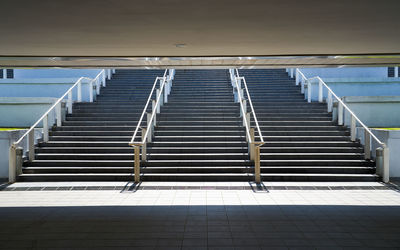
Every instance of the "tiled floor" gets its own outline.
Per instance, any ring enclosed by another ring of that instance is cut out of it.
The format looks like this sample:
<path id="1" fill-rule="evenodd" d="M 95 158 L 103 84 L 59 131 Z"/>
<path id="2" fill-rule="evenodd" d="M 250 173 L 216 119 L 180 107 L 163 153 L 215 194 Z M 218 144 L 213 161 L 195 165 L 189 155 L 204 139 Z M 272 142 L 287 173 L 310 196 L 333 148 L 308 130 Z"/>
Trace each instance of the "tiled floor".
<path id="1" fill-rule="evenodd" d="M 250 185 L 245 183 L 143 183 L 141 189 L 125 183 L 18 183 L 8 186 L 15 191 L 0 191 L 0 248 L 53 249 L 57 248 L 74 249 L 216 249 L 383 249 L 400 249 L 400 194 L 398 190 L 375 183 L 265 183 L 266 188 L 236 188 Z M 99 190 L 93 187 L 128 187 L 123 189 Z M 69 190 L 53 190 L 59 187 L 69 187 Z M 272 187 L 287 187 L 284 189 L 276 189 Z M 79 190 L 79 185 L 87 190 Z M 164 187 L 157 189 L 145 187 Z M 54 187 L 47 190 L 43 187 Z"/>

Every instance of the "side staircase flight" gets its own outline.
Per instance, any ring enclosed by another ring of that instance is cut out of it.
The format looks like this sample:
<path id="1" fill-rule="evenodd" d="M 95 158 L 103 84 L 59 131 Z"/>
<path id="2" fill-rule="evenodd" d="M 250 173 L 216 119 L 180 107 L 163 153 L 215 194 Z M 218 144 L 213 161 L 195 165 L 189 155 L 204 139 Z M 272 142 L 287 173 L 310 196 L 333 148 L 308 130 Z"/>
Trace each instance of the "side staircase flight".
<path id="1" fill-rule="evenodd" d="M 239 103 L 235 103 L 229 70 L 176 70 L 171 91 L 167 102 L 160 108 L 151 142 L 147 142 L 146 159 L 140 163 L 140 181 L 254 181 L 254 163 L 249 157 L 246 133 L 240 113 Z M 349 129 L 332 121 L 332 116 L 327 111 L 326 104 L 318 103 L 308 103 L 293 79 L 288 76 L 284 69 L 260 69 L 255 70 L 239 70 L 239 75 L 245 77 L 265 143 L 261 148 L 261 181 L 378 181 L 374 162 L 364 159 L 362 144 L 351 141 Z M 95 102 L 73 104 L 73 113 L 67 116 L 60 126 L 54 126 L 49 133 L 49 141 L 36 144 L 34 160 L 23 162 L 22 172 L 17 179 L 21 181 L 133 181 L 134 171 L 134 150 L 128 144 L 136 127 L 150 93 L 155 79 L 163 75 L 164 70 L 117 70 L 101 91 Z M 252 115 L 250 126 L 254 127 L 254 120 Z M 146 119 L 140 125 L 146 128 Z M 153 111 L 150 104 L 146 112 Z M 155 90 L 152 99 L 157 99 Z M 260 139 L 256 133 L 256 141 Z"/>
<path id="2" fill-rule="evenodd" d="M 358 142 L 350 141 L 350 130 L 344 126 L 338 126 L 336 122 L 332 121 L 332 114 L 327 112 L 327 105 L 323 103 L 308 103 L 301 92 L 300 87 L 295 85 L 295 80 L 290 78 L 284 69 L 253 69 L 251 70 L 239 70 L 240 75 L 246 78 L 248 87 L 264 138 L 265 143 L 261 148 L 261 173 L 262 181 L 378 181 L 374 162 L 364 159 L 363 146 Z M 255 121 L 252 119 L 252 127 Z"/>
<path id="3" fill-rule="evenodd" d="M 87 103 L 74 103 L 72 114 L 67 116 L 61 127 L 53 127 L 49 134 L 49 141 L 40 143 L 35 150 L 35 160 L 24 162 L 21 174 L 18 179 L 22 181 L 93 181 L 132 180 L 133 158 L 133 150 L 128 144 L 152 87 L 155 78 L 163 74 L 164 70 L 116 70 L 116 72 L 101 91 L 95 102 Z"/>

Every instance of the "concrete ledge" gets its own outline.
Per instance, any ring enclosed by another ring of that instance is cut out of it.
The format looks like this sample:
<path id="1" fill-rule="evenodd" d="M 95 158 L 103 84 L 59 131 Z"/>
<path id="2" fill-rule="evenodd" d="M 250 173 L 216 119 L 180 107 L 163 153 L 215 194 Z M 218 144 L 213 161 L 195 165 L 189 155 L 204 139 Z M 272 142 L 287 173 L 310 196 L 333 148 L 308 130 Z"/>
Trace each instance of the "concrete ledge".
<path id="1" fill-rule="evenodd" d="M 2 179 L 6 179 L 8 180 L 9 149 L 12 144 L 13 143 L 19 139 L 25 132 L 26 134 L 27 129 L 23 129 L 21 130 L 0 131 L 0 180 Z M 42 129 L 35 129 L 35 136 L 36 144 L 38 139 L 42 138 Z M 18 145 L 24 148 L 24 154 L 26 154 L 27 146 L 27 140 L 26 138 Z"/>
<path id="2" fill-rule="evenodd" d="M 45 97 L 38 97 L 40 98 L 32 97 L 28 98 L 16 97 L 0 97 L 0 127 L 29 127 L 33 124 L 53 105 L 57 98 Z M 53 124 L 55 121 L 54 111 L 49 114 L 49 124 Z"/>
<path id="3" fill-rule="evenodd" d="M 369 127 L 400 127 L 400 117 L 399 113 L 400 107 L 400 96 L 344 96 L 342 99 L 352 111 L 356 114 L 359 119 Z M 350 126 L 350 114 L 347 112 L 345 112 L 345 125 Z"/>
<path id="4" fill-rule="evenodd" d="M 400 78 L 396 78 L 392 77 L 391 78 L 387 77 L 349 77 L 347 78 L 323 78 L 324 82 L 327 83 L 361 83 L 365 84 L 388 83 L 400 83 Z"/>
<path id="5" fill-rule="evenodd" d="M 51 84 L 70 83 L 74 83 L 80 78 L 78 77 L 74 77 L 70 78 L 35 78 L 15 79 L 0 79 L 0 86 L 4 84 L 21 84 L 25 85 L 28 84 L 32 84 L 36 85 L 37 84 L 46 85 Z"/>
<path id="6" fill-rule="evenodd" d="M 400 96 L 344 96 L 342 99 L 344 102 L 349 103 L 400 103 Z"/>
<path id="7" fill-rule="evenodd" d="M 375 129 L 371 129 L 375 136 L 389 147 L 390 161 L 389 159 L 390 171 L 390 178 L 400 178 L 400 130 L 393 130 Z M 357 128 L 357 138 L 360 139 L 361 143 L 364 144 L 364 128 Z M 380 146 L 374 141 L 376 140 L 371 139 L 371 144 L 372 156 L 375 157 L 375 149 Z"/>
<path id="8" fill-rule="evenodd" d="M 20 105 L 29 104 L 52 104 L 58 100 L 58 98 L 46 97 L 0 97 L 0 105 L 5 105 L 16 104 Z"/>

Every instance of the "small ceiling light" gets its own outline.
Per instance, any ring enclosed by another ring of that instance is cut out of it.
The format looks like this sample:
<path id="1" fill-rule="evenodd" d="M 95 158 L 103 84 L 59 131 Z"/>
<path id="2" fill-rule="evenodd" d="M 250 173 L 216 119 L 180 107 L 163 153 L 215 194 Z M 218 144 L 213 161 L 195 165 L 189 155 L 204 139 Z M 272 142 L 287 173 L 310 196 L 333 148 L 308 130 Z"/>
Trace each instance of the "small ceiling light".
<path id="1" fill-rule="evenodd" d="M 186 46 L 186 44 L 182 43 L 178 43 L 180 44 L 176 44 L 174 45 L 178 48 L 182 48 Z"/>

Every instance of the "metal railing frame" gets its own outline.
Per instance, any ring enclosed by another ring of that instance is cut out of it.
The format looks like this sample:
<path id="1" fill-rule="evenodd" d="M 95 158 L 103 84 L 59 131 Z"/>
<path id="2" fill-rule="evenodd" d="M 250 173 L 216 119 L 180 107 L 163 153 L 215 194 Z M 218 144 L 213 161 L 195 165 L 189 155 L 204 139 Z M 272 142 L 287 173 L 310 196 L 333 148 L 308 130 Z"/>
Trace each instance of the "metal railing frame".
<path id="1" fill-rule="evenodd" d="M 319 76 L 308 78 L 297 68 L 291 68 L 286 70 L 291 78 L 295 78 L 296 85 L 301 85 L 301 93 L 305 94 L 305 88 L 307 88 L 307 100 L 310 104 L 312 101 L 312 83 L 317 80 L 318 84 L 318 102 L 322 103 L 325 101 L 327 104 L 327 111 L 332 114 L 332 119 L 338 121 L 338 125 L 344 126 L 344 122 L 345 110 L 350 114 L 350 125 L 351 141 L 356 141 L 356 131 L 357 123 L 361 125 L 364 129 L 364 157 L 367 161 L 371 159 L 371 136 L 379 146 L 376 149 L 376 162 L 377 172 L 385 183 L 389 182 L 389 149 L 387 145 L 379 140 L 372 132 L 356 115 L 343 101 L 342 99 L 335 94 L 332 90 Z M 328 96 L 324 99 L 323 93 L 325 88 L 327 90 Z M 337 104 L 337 112 L 334 112 L 334 103 Z M 337 102 L 335 103 L 334 98 Z"/>
<path id="2" fill-rule="evenodd" d="M 255 181 L 257 184 L 261 183 L 261 178 L 260 155 L 260 147 L 265 144 L 258 122 L 257 118 L 248 89 L 247 84 L 245 77 L 240 77 L 239 73 L 237 69 L 229 69 L 231 81 L 235 98 L 235 102 L 239 102 L 240 106 L 240 115 L 243 120 L 243 125 L 246 131 L 246 140 L 248 144 L 248 151 L 250 156 L 250 160 L 254 162 L 255 171 L 254 169 Z M 253 115 L 255 125 L 261 141 L 257 142 L 255 140 L 255 129 L 251 127 L 251 115 Z M 247 103 L 248 102 L 251 110 L 247 113 Z M 245 89 L 247 96 L 247 100 L 245 99 L 244 94 Z M 243 81 L 244 91 L 242 85 Z"/>
<path id="3" fill-rule="evenodd" d="M 160 109 L 163 104 L 168 102 L 168 97 L 171 91 L 172 85 L 172 80 L 174 79 L 175 71 L 174 69 L 166 69 L 164 73 L 163 77 L 156 77 L 152 88 L 148 98 L 145 106 L 139 120 L 129 145 L 134 147 L 134 179 L 135 183 L 139 183 L 141 174 L 140 171 L 140 162 L 143 161 L 143 162 L 147 161 L 147 143 L 152 141 L 154 134 L 154 128 L 156 125 L 156 116 L 160 113 Z M 142 122 L 145 114 L 147 114 L 147 128 L 140 127 Z M 140 128 L 142 129 L 141 137 L 141 141 L 137 142 L 135 139 Z M 146 113 L 148 107 L 150 103 L 151 100 L 152 106 L 152 113 Z M 152 100 L 152 96 L 156 88 L 156 100 Z M 160 81 L 160 85 L 157 90 L 156 87 L 158 81 Z M 143 157 L 140 159 L 140 155 Z M 167 72 L 169 73 L 167 76 Z"/>
<path id="4" fill-rule="evenodd" d="M 36 121 L 19 139 L 10 146 L 9 153 L 9 182 L 11 183 L 15 182 L 18 175 L 22 173 L 22 166 L 23 148 L 18 146 L 22 142 L 24 138 L 28 136 L 28 160 L 32 162 L 35 158 L 35 129 L 42 121 L 43 127 L 42 138 L 44 142 L 48 142 L 49 138 L 49 116 L 51 112 L 55 112 L 55 123 L 57 126 L 61 126 L 64 119 L 62 108 L 62 103 L 67 96 L 66 107 L 68 114 L 72 114 L 72 105 L 73 101 L 72 96 L 72 90 L 77 89 L 77 102 L 82 102 L 82 83 L 86 83 L 84 81 L 89 84 L 89 102 L 93 102 L 95 95 L 94 97 L 93 91 L 95 90 L 97 95 L 100 94 L 100 90 L 101 86 L 106 87 L 106 79 L 111 79 L 112 73 L 116 73 L 114 69 L 103 69 L 95 78 L 81 77 Z"/>

